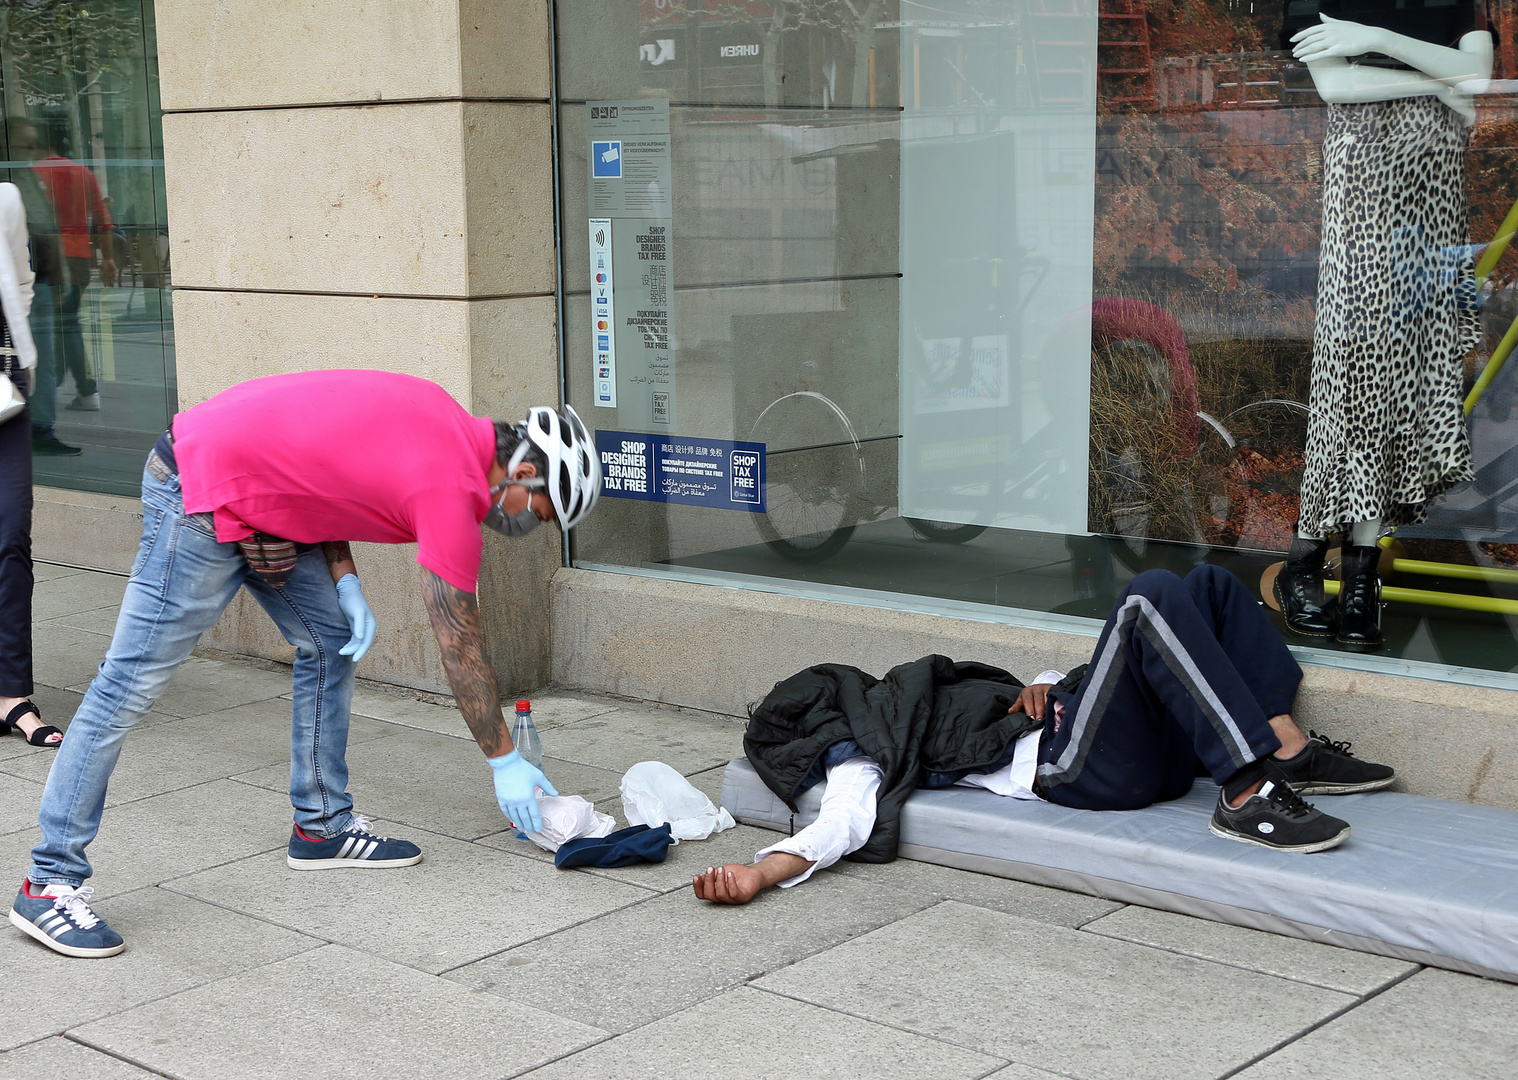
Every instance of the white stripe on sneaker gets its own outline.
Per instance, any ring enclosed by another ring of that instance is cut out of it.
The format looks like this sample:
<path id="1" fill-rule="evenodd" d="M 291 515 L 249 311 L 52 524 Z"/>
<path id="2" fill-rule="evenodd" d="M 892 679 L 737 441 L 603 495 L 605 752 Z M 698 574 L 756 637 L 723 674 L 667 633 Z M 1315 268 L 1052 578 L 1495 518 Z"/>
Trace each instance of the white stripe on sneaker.
<path id="1" fill-rule="evenodd" d="M 354 856 L 359 859 L 368 859 L 378 846 L 378 841 L 374 840 L 369 842 L 362 852 Z"/>
<path id="2" fill-rule="evenodd" d="M 350 836 L 335 857 L 340 859 L 348 857 L 350 852 L 359 841 L 359 837 Z"/>

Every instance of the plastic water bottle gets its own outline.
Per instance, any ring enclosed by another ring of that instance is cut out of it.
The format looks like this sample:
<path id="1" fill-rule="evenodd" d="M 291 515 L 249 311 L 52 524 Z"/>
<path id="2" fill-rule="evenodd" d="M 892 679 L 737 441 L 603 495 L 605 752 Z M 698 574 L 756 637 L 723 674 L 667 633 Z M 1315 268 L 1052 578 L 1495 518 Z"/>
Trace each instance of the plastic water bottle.
<path id="1" fill-rule="evenodd" d="M 521 757 L 529 762 L 536 768 L 542 769 L 542 747 L 532 718 L 530 701 L 522 698 L 516 702 L 516 721 L 512 735 L 513 742 Z"/>
<path id="2" fill-rule="evenodd" d="M 542 764 L 542 747 L 531 714 L 530 700 L 520 698 L 516 703 L 516 720 L 512 734 L 514 746 L 522 758 L 541 770 Z M 519 839 L 527 839 L 526 834 L 518 828 L 515 835 Z"/>

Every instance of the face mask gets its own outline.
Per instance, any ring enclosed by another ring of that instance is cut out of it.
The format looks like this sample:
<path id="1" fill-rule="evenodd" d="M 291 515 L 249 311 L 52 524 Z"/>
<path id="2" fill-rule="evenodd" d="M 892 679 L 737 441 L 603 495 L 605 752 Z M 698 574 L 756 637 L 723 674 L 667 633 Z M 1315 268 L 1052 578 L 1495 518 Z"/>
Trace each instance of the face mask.
<path id="1" fill-rule="evenodd" d="M 514 515 L 508 516 L 502 506 L 506 490 L 511 483 L 504 483 L 491 490 L 492 495 L 501 494 L 495 499 L 482 524 L 506 536 L 514 538 L 524 536 L 534 530 L 541 523 L 529 503 L 523 510 Z M 526 481 L 515 481 L 511 482 L 530 489 L 541 486 L 541 481 L 536 484 L 530 479 Z"/>

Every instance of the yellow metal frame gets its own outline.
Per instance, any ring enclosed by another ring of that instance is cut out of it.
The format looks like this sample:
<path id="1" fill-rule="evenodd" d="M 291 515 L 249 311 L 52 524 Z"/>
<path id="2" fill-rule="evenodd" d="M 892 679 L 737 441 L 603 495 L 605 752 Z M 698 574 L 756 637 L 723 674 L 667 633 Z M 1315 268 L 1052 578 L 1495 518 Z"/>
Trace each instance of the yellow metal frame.
<path id="1" fill-rule="evenodd" d="M 1383 585 L 1381 592 L 1382 599 L 1464 610 L 1518 616 L 1518 600 Z M 1397 558 L 1392 561 L 1393 572 L 1514 585 L 1518 585 L 1518 571 L 1467 565 Z M 1518 346 L 1518 319 L 1514 320 L 1480 374 L 1464 402 L 1464 415 L 1469 415 Z M 1474 276 L 1478 290 L 1490 275 L 1518 231 L 1518 200 L 1514 201 L 1491 244 L 1487 246 L 1475 268 Z M 1330 580 L 1325 582 L 1325 592 L 1332 597 L 1338 595 L 1340 582 Z M 1389 535 L 1380 540 L 1380 547 L 1389 548 L 1394 538 Z"/>

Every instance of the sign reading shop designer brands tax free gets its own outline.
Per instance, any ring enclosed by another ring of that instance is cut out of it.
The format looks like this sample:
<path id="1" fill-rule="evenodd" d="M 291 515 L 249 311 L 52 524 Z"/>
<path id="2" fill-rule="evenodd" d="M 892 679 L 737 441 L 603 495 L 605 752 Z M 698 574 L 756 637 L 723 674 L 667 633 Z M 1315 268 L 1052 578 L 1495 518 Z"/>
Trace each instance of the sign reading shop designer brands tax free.
<path id="1" fill-rule="evenodd" d="M 645 433 L 598 430 L 595 438 L 603 473 L 603 495 L 613 497 L 764 513 L 765 444 Z"/>

